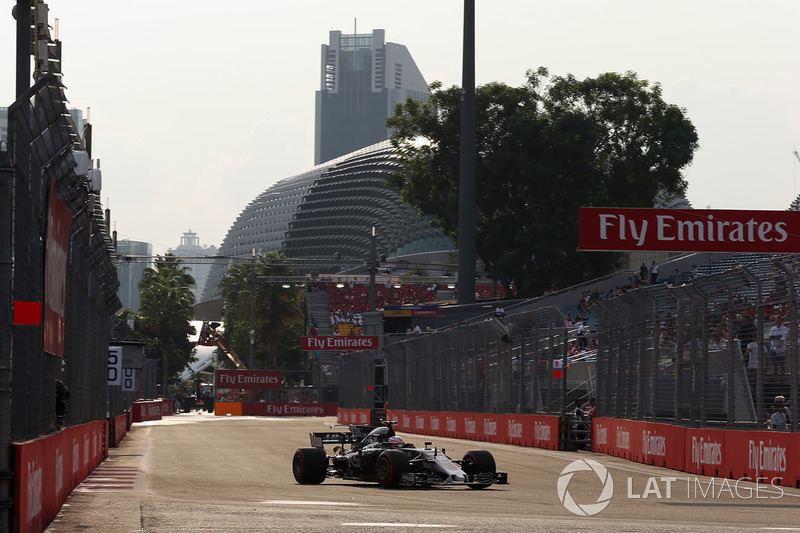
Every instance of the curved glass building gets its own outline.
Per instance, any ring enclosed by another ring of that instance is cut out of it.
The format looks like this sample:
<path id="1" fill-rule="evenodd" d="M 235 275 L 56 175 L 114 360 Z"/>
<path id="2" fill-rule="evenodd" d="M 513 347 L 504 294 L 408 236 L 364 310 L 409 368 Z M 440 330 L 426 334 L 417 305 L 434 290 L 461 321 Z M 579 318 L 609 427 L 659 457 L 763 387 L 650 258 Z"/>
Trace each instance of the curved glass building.
<path id="1" fill-rule="evenodd" d="M 327 259 L 334 258 L 363 260 L 369 257 L 372 228 L 375 228 L 377 253 L 391 257 L 408 256 L 433 252 L 445 252 L 455 248 L 453 242 L 436 229 L 411 206 L 401 201 L 399 191 L 385 186 L 386 177 L 400 167 L 397 157 L 389 141 L 384 141 L 317 166 L 307 172 L 279 181 L 262 193 L 245 208 L 233 224 L 219 250 L 219 256 L 250 258 L 254 249 L 259 253 L 277 251 L 289 258 L 304 259 Z M 223 265 L 213 265 L 201 301 L 217 300 L 220 296 L 218 286 L 227 267 Z M 310 267 L 300 271 L 311 272 Z"/>

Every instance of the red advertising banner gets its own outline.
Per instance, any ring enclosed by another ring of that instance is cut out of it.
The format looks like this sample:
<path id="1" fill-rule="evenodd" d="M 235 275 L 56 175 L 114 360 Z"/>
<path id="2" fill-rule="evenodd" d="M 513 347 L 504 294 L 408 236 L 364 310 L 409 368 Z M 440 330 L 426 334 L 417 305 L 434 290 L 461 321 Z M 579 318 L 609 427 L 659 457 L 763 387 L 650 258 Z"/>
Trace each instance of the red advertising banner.
<path id="1" fill-rule="evenodd" d="M 335 404 L 313 404 L 246 402 L 242 404 L 242 416 L 289 416 L 293 417 L 304 416 L 329 416 L 336 415 L 338 406 Z"/>
<path id="2" fill-rule="evenodd" d="M 46 243 L 45 248 L 45 290 L 44 313 L 44 351 L 52 355 L 60 357 L 64 357 L 64 349 L 66 274 L 72 218 L 72 214 L 64 202 L 60 199 L 55 190 L 55 180 L 51 180 L 49 199 Z"/>
<path id="3" fill-rule="evenodd" d="M 301 349 L 307 351 L 354 351 L 375 349 L 379 348 L 379 336 L 359 335 L 337 336 L 305 336 L 301 337 Z"/>
<path id="4" fill-rule="evenodd" d="M 800 233 L 791 229 L 800 225 L 800 212 L 794 211 L 704 210 L 688 209 L 592 208 L 581 208 L 579 212 L 579 249 L 587 251 L 678 251 L 774 253 L 796 253 L 800 248 Z"/>
<path id="5" fill-rule="evenodd" d="M 280 389 L 282 382 L 282 375 L 281 371 L 267 370 L 225 370 L 217 369 L 215 384 L 218 389 Z"/>
<path id="6" fill-rule="evenodd" d="M 697 429 L 687 428 L 685 432 L 685 464 L 684 471 L 697 474 L 718 477 L 727 477 L 729 472 L 725 463 L 727 451 L 725 443 L 726 430 Z"/>

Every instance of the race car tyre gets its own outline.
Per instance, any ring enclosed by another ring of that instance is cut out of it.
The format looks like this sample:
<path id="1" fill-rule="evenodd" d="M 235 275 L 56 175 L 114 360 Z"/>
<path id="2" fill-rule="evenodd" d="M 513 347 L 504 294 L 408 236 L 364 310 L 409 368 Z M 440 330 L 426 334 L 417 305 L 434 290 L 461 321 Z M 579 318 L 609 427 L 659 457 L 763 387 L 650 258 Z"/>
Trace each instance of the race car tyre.
<path id="1" fill-rule="evenodd" d="M 376 464 L 376 478 L 381 487 L 392 488 L 398 487 L 402 479 L 402 474 L 410 470 L 410 463 L 407 455 L 401 451 L 397 450 L 386 450 L 378 458 Z"/>
<path id="2" fill-rule="evenodd" d="M 490 452 L 483 450 L 470 451 L 465 454 L 462 460 L 462 469 L 468 476 L 470 482 L 473 482 L 477 474 L 492 474 L 492 478 L 496 473 L 496 466 L 494 458 Z M 491 486 L 492 482 L 487 483 L 475 484 L 469 485 L 472 489 L 482 489 Z"/>
<path id="3" fill-rule="evenodd" d="M 328 465 L 328 458 L 324 450 L 317 448 L 301 448 L 296 451 L 293 458 L 292 465 L 293 474 L 296 481 L 300 484 L 319 484 L 323 482 L 326 477 Z"/>

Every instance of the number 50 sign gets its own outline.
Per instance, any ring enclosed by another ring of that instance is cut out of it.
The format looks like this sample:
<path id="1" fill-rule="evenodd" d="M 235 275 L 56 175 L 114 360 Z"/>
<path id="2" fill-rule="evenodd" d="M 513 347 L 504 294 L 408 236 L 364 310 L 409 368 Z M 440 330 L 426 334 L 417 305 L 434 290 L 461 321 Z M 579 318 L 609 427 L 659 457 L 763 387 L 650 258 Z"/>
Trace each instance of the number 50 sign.
<path id="1" fill-rule="evenodd" d="M 122 384 L 122 346 L 109 346 L 108 363 L 108 385 L 114 385 L 118 386 Z"/>

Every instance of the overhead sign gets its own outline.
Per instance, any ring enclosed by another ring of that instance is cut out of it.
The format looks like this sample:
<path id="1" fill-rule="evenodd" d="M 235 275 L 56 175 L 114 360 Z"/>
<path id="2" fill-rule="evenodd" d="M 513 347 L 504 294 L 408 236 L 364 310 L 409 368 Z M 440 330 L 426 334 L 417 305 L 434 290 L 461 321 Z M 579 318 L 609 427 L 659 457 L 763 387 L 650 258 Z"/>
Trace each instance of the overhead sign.
<path id="1" fill-rule="evenodd" d="M 800 227 L 800 212 L 794 211 L 706 210 L 680 209 L 599 208 L 581 208 L 579 212 L 579 249 L 585 251 L 602 251 L 737 252 L 760 253 L 797 253 L 800 249 L 800 233 L 795 228 Z"/>
<path id="2" fill-rule="evenodd" d="M 346 336 L 305 336 L 301 337 L 301 349 L 307 351 L 355 351 L 375 349 L 379 349 L 379 340 L 378 336 L 361 335 L 348 335 Z"/>
<path id="3" fill-rule="evenodd" d="M 216 387 L 224 389 L 280 389 L 282 382 L 282 372 L 271 370 L 226 370 L 218 369 L 216 372 Z"/>
<path id="4" fill-rule="evenodd" d="M 438 316 L 439 312 L 439 309 L 437 305 L 386 305 L 384 308 L 384 317 L 409 317 L 432 316 Z"/>

